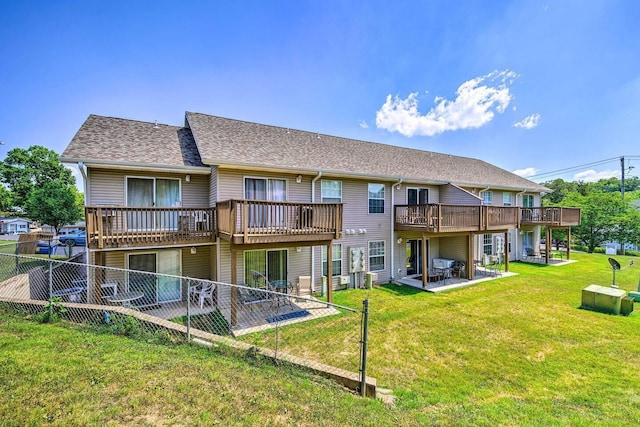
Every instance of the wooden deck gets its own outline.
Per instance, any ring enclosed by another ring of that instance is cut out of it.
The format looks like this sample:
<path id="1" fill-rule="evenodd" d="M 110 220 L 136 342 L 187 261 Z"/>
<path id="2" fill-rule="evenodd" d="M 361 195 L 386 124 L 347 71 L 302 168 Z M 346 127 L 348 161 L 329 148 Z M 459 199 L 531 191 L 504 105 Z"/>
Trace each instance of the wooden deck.
<path id="1" fill-rule="evenodd" d="M 430 233 L 446 233 L 473 232 L 495 230 L 504 230 L 518 227 L 519 207 L 507 207 L 472 205 L 427 204 L 429 205 L 394 205 L 395 225 L 395 231 L 420 231 Z"/>
<path id="2" fill-rule="evenodd" d="M 557 207 L 536 207 L 534 208 L 521 208 L 521 216 L 520 223 L 523 225 L 538 225 L 564 227 L 579 225 L 581 218 L 581 208 Z"/>
<path id="3" fill-rule="evenodd" d="M 342 203 L 314 203 L 280 202 L 237 199 L 233 199 L 217 203 L 217 211 L 218 237 L 236 244 L 293 243 L 328 241 L 340 238 L 342 233 Z"/>
<path id="4" fill-rule="evenodd" d="M 215 208 L 157 208 L 149 207 L 89 206 L 85 208 L 87 229 L 87 244 L 90 249 L 98 249 L 139 247 L 152 245 L 157 246 L 202 243 L 209 243 L 215 241 Z"/>

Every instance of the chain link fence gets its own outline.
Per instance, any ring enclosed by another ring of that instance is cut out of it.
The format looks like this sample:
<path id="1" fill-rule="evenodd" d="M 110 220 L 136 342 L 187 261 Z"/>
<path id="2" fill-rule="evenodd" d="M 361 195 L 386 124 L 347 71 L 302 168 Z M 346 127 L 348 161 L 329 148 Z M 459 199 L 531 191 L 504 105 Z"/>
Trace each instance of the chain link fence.
<path id="1" fill-rule="evenodd" d="M 226 345 L 256 356 L 299 365 L 335 379 L 346 385 L 369 395 L 375 395 L 375 380 L 366 377 L 366 325 L 362 310 L 331 304 L 309 296 L 302 296 L 286 282 L 280 283 L 263 282 L 255 287 L 237 285 L 202 279 L 91 265 L 86 264 L 84 253 L 65 252 L 61 255 L 18 255 L 17 245 L 0 246 L 0 302 L 8 309 L 27 312 L 40 321 L 49 321 L 58 318 L 105 332 L 124 335 L 134 338 L 170 343 L 196 342 L 208 346 Z"/>

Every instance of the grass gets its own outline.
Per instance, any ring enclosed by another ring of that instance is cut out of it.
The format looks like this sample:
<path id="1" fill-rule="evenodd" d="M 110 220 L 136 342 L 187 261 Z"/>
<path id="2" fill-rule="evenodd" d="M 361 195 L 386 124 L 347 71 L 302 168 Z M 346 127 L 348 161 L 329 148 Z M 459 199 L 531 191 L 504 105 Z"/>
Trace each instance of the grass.
<path id="1" fill-rule="evenodd" d="M 385 285 L 370 291 L 354 290 L 334 293 L 336 303 L 359 308 L 367 295 L 371 304 L 368 374 L 377 378 L 379 386 L 391 388 L 397 397 L 395 408 L 377 401 L 357 398 L 333 384 L 300 371 L 242 357 L 220 347 L 209 350 L 180 346 L 159 346 L 115 336 L 95 334 L 61 324 L 41 325 L 0 314 L 0 419 L 7 425 L 67 424 L 238 425 L 640 425 L 640 311 L 628 317 L 608 315 L 579 309 L 582 289 L 590 284 L 610 285 L 612 273 L 605 255 L 571 254 L 579 262 L 562 266 L 544 266 L 513 262 L 510 269 L 519 274 L 440 294 L 431 294 L 405 287 Z M 282 350 L 341 367 L 358 357 L 359 317 L 345 313 L 335 317 L 281 328 Z M 617 272 L 616 283 L 624 290 L 637 289 L 639 265 Z M 624 266 L 631 258 L 616 257 Z M 349 351 L 340 351 L 347 340 Z"/>

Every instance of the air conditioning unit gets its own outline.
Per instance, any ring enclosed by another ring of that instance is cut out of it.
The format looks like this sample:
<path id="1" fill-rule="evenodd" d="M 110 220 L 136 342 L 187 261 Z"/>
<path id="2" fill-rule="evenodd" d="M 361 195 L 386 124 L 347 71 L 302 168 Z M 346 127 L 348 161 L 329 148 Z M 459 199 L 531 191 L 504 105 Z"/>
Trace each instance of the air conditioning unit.
<path id="1" fill-rule="evenodd" d="M 435 268 L 452 268 L 455 261 L 455 260 L 450 259 L 438 258 L 434 258 L 432 261 L 432 267 Z"/>
<path id="2" fill-rule="evenodd" d="M 340 275 L 339 280 L 340 285 L 349 285 L 350 281 L 350 280 L 349 276 L 341 276 Z"/>

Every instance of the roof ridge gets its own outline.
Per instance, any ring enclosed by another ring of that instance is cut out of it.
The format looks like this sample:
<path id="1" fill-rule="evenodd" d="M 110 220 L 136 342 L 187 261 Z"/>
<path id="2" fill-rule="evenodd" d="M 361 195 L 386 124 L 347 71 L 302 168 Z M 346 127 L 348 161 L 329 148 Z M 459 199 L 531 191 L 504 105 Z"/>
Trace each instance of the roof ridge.
<path id="1" fill-rule="evenodd" d="M 160 123 L 156 121 L 152 122 L 141 120 L 131 119 L 119 117 L 109 116 L 105 116 L 91 113 L 88 118 L 95 117 L 105 119 L 109 119 L 121 121 L 132 122 L 136 123 L 163 126 L 178 128 L 185 128 L 185 126 L 175 125 L 163 123 Z"/>

